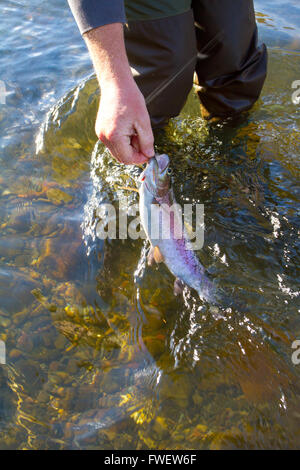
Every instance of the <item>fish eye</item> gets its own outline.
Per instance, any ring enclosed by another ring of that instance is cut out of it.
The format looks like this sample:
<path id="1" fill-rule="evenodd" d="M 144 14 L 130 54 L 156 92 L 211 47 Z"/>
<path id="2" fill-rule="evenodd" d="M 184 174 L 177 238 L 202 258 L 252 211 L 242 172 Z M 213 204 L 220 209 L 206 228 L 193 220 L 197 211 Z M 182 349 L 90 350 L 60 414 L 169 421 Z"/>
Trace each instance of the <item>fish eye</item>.
<path id="1" fill-rule="evenodd" d="M 169 167 L 167 170 L 167 174 L 170 175 L 173 173 L 172 169 Z"/>

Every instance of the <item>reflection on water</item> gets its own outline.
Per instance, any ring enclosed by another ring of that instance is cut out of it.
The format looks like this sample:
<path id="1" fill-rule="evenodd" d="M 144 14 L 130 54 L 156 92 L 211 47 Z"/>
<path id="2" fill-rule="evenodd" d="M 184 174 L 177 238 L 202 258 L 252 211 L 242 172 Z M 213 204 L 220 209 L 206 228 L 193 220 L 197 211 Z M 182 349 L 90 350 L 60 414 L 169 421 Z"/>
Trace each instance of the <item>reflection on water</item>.
<path id="1" fill-rule="evenodd" d="M 295 50 L 299 51 L 300 45 L 300 33 L 299 29 L 300 19 L 300 8 L 298 0 L 290 0 L 287 2 L 283 2 L 280 0 L 255 0 L 256 16 L 259 27 L 260 35 L 269 45 L 269 46 L 283 48 L 290 50 Z"/>
<path id="2" fill-rule="evenodd" d="M 72 87 L 69 71 L 86 67 L 86 56 L 76 55 L 76 68 L 70 56 L 66 58 L 51 34 L 44 46 L 50 55 L 41 63 L 54 81 L 48 91 L 38 87 L 45 81 L 39 75 L 25 106 L 24 95 L 29 86 L 24 71 L 24 82 L 0 111 L 1 140 L 0 217 L 0 339 L 6 343 L 8 365 L 0 367 L 0 448 L 48 448 L 161 449 L 296 448 L 300 445 L 299 367 L 292 363 L 292 342 L 300 336 L 299 307 L 299 177 L 300 121 L 299 108 L 291 102 L 291 83 L 299 78 L 299 54 L 294 47 L 284 47 L 297 39 L 296 30 L 287 29 L 282 37 L 279 2 L 264 2 L 258 17 L 261 25 L 272 30 L 277 48 L 269 51 L 269 75 L 261 98 L 252 111 L 235 122 L 210 128 L 199 118 L 197 97 L 192 93 L 180 117 L 171 121 L 165 132 L 156 135 L 157 150 L 171 155 L 177 201 L 205 204 L 205 245 L 198 255 L 217 283 L 233 297 L 233 307 L 219 314 L 186 290 L 182 298 L 173 297 L 173 277 L 164 266 L 146 268 L 145 255 L 147 246 L 143 240 L 98 240 L 95 234 L 98 208 L 102 201 L 117 205 L 124 196 L 135 202 L 138 194 L 121 188 L 135 185 L 140 169 L 121 166 L 112 160 L 101 144 L 95 142 L 93 127 L 99 97 L 95 79 L 91 76 Z M 30 23 L 29 7 L 20 2 L 19 12 L 31 38 L 23 44 L 34 65 L 38 52 L 39 28 Z M 78 39 L 66 43 L 68 53 L 81 44 L 68 12 L 59 0 L 51 4 L 49 15 L 56 19 L 57 8 L 62 9 L 66 30 L 59 33 Z M 21 46 L 16 44 L 15 58 L 22 72 Z M 17 11 L 16 2 L 9 2 L 2 12 Z M 46 23 L 42 1 L 36 15 Z M 54 59 L 59 51 L 64 70 L 51 58 L 51 49 Z M 57 85 L 58 72 L 66 79 Z M 55 103 L 46 116 L 41 100 L 47 109 Z M 285 25 L 293 26 L 287 14 Z M 291 8 L 298 10 L 296 3 L 290 2 Z M 0 67 L 6 62 L 1 55 Z"/>

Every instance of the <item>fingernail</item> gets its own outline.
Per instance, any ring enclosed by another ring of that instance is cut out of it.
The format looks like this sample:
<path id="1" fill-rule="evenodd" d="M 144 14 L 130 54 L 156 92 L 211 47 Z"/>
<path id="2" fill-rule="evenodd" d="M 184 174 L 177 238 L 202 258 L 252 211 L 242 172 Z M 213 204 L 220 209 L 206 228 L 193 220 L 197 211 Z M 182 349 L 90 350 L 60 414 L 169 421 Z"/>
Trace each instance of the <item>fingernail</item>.
<path id="1" fill-rule="evenodd" d="M 151 149 L 148 149 L 145 151 L 145 155 L 150 158 L 154 156 L 154 151 L 152 147 Z"/>

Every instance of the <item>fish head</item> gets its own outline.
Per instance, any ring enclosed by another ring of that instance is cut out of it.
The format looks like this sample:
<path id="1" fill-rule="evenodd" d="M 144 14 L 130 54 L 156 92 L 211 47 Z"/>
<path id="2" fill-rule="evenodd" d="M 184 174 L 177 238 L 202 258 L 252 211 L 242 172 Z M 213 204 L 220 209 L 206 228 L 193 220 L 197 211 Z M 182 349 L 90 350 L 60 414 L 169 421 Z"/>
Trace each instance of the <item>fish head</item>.
<path id="1" fill-rule="evenodd" d="M 170 161 L 168 155 L 164 154 L 156 155 L 150 159 L 148 164 L 141 176 L 141 181 L 145 186 L 148 191 L 155 197 L 162 197 L 169 191 L 170 187 L 170 173 L 171 173 L 169 165 Z"/>

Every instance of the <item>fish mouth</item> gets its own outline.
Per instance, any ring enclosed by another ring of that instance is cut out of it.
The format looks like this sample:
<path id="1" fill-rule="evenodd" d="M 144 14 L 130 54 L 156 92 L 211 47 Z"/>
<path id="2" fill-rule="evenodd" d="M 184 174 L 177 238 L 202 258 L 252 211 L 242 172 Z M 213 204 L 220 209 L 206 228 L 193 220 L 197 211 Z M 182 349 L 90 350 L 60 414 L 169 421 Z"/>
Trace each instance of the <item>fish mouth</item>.
<path id="1" fill-rule="evenodd" d="M 157 163 L 159 170 L 160 173 L 163 173 L 169 165 L 170 160 L 169 159 L 168 155 L 164 154 L 158 155 L 157 153 L 155 156 L 155 159 Z"/>
<path id="2" fill-rule="evenodd" d="M 169 165 L 169 157 L 165 154 L 160 155 L 156 154 L 155 156 L 150 159 L 146 168 L 144 175 L 141 180 L 148 191 L 155 197 L 162 197 L 168 192 L 169 188 L 169 184 L 164 184 L 160 181 L 160 177 L 165 173 Z"/>

